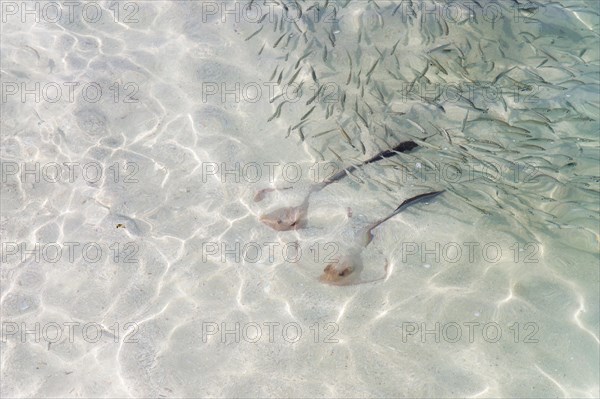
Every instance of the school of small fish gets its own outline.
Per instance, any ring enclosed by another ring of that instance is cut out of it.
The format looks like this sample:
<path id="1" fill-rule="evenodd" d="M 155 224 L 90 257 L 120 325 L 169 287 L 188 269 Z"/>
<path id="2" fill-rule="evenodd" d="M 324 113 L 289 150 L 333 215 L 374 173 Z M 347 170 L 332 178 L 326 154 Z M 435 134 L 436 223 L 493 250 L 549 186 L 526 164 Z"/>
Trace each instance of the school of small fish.
<path id="1" fill-rule="evenodd" d="M 428 153 L 469 170 L 474 164 L 488 172 L 478 176 L 443 182 L 441 189 L 485 215 L 495 211 L 513 219 L 533 238 L 535 227 L 551 224 L 561 229 L 584 229 L 598 242 L 600 179 L 598 172 L 599 70 L 600 50 L 585 44 L 599 39 L 598 8 L 582 2 L 561 2 L 545 3 L 513 0 L 494 3 L 494 13 L 490 13 L 488 3 L 476 0 L 450 17 L 424 12 L 424 4 L 433 5 L 446 12 L 451 8 L 448 2 L 391 1 L 293 1 L 275 0 L 268 3 L 283 12 L 263 16 L 246 40 L 257 48 L 257 57 L 268 56 L 278 61 L 270 77 L 281 86 L 294 84 L 298 93 L 306 93 L 293 107 L 282 107 L 290 102 L 282 96 L 272 99 L 274 111 L 268 122 L 288 124 L 286 137 L 293 138 L 318 160 L 334 159 L 357 166 L 370 155 L 393 148 L 399 142 L 411 140 L 424 150 L 404 154 L 400 162 L 390 158 L 389 165 L 395 170 L 413 165 L 432 171 L 441 166 L 427 157 Z M 576 190 L 583 200 L 574 208 L 559 196 L 547 195 L 549 188 L 555 191 Z M 403 184 L 393 179 L 371 179 L 388 192 L 397 192 Z M 287 217 L 305 217 L 305 209 L 301 206 L 291 210 Z M 296 16 L 292 19 L 277 17 L 285 13 Z"/>

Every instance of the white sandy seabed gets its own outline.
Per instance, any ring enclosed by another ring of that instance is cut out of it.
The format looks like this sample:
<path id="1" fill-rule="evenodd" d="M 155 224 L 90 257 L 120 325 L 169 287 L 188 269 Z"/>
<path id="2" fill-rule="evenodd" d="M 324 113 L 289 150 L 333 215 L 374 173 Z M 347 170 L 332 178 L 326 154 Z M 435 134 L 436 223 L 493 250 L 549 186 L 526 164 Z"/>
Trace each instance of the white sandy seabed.
<path id="1" fill-rule="evenodd" d="M 268 17 L 260 22 L 237 16 L 233 2 L 139 1 L 127 3 L 99 2 L 69 18 L 66 4 L 58 22 L 47 3 L 39 3 L 40 21 L 32 14 L 20 15 L 22 3 L 2 2 L 2 159 L 1 388 L 3 397 L 599 397 L 598 112 L 598 6 L 592 1 L 521 5 L 517 19 L 508 1 L 493 10 L 476 6 L 459 19 L 431 19 L 419 9 L 410 14 L 407 2 L 361 1 L 321 3 L 322 17 L 317 19 L 312 2 L 299 2 L 304 16 L 282 20 L 283 5 L 255 2 Z M 329 162 L 354 164 L 402 140 L 418 140 L 419 149 L 370 166 L 311 196 L 306 229 L 278 232 L 259 222 L 259 216 L 276 208 L 301 204 L 316 169 L 322 174 Z M 318 281 L 328 256 L 347 251 L 358 228 L 385 216 L 406 198 L 441 188 L 447 191 L 433 201 L 412 206 L 376 229 L 375 239 L 361 254 L 364 281 L 381 275 L 386 258 L 390 265 L 385 282 L 335 287 Z M 399 95 L 401 82 L 421 87 L 443 83 L 487 83 L 506 90 L 502 98 L 485 103 L 479 93 L 462 102 Z M 284 83 L 305 82 L 301 101 L 281 105 L 281 114 L 271 119 L 284 97 L 274 98 Z M 334 106 L 322 99 L 309 103 L 316 86 L 336 87 Z M 297 183 L 284 178 L 283 165 L 297 165 L 303 173 Z M 258 189 L 289 186 L 293 189 L 269 193 L 262 202 L 253 202 Z M 220 98 L 222 83 L 251 90 Z M 449 3 L 427 2 L 427 9 L 449 11 Z M 516 101 L 515 86 L 535 102 Z M 270 182 L 265 163 L 279 163 Z M 52 181 L 54 163 L 61 164 L 61 177 Z M 35 92 L 21 99 L 22 82 Z M 65 162 L 78 163 L 71 179 Z M 57 247 L 63 251 L 60 259 L 48 262 Z M 262 177 L 254 182 L 254 165 L 260 165 Z M 269 98 L 267 83 L 280 80 Z M 240 164 L 241 176 L 221 172 L 234 169 Z M 257 86 L 262 90 L 256 101 L 249 99 Z M 503 173 L 483 176 L 482 167 Z M 340 125 L 349 134 L 352 146 L 340 133 Z M 68 82 L 77 82 L 71 99 Z M 219 90 L 209 96 L 207 83 Z M 294 261 L 296 244 L 303 253 Z M 98 86 L 103 94 L 93 101 Z"/>

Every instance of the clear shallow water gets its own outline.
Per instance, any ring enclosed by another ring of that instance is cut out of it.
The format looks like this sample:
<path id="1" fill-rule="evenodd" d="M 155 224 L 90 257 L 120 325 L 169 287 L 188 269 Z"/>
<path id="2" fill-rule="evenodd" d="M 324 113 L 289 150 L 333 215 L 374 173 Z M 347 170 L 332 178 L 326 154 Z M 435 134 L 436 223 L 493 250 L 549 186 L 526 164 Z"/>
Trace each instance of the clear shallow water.
<path id="1" fill-rule="evenodd" d="M 40 2 L 41 22 L 4 7 L 2 30 L 2 254 L 2 394 L 8 397 L 316 397 L 598 397 L 598 207 L 598 8 L 595 2 L 565 2 L 515 8 L 515 3 L 450 6 L 446 3 L 367 2 L 320 3 L 300 3 L 304 16 L 296 18 L 293 5 L 261 5 L 262 21 L 217 2 L 135 2 L 126 7 L 99 1 L 102 17 L 95 21 L 93 8 L 53 21 L 52 10 Z M 412 206 L 378 228 L 373 242 L 361 252 L 363 281 L 381 276 L 386 258 L 390 265 L 385 282 L 339 287 L 319 283 L 318 277 L 330 259 L 353 248 L 356 230 L 387 215 L 406 198 L 441 188 L 447 192 L 429 203 Z M 366 167 L 310 197 L 307 228 L 279 233 L 258 222 L 259 215 L 279 207 L 300 205 L 310 184 L 330 175 L 331 165 L 354 164 L 406 139 L 417 141 L 420 149 Z M 298 101 L 282 104 L 281 88 L 304 81 Z M 294 187 L 255 201 L 256 191 L 270 187 Z M 40 95 L 21 98 L 21 82 Z M 53 262 L 51 242 L 62 248 L 62 258 Z M 54 162 L 61 165 L 62 177 L 53 180 Z M 240 164 L 240 176 L 220 173 Z M 22 176 L 21 169 L 34 170 L 37 162 L 40 173 Z M 303 250 L 299 260 L 294 260 L 294 243 Z M 269 178 L 268 162 L 280 163 Z M 96 261 L 92 242 L 103 250 Z M 68 82 L 78 82 L 71 99 Z M 76 243 L 70 260 L 67 243 Z M 253 179 L 257 164 L 262 178 Z M 63 162 L 72 162 L 73 176 Z M 297 183 L 292 172 L 303 171 Z M 96 102 L 95 87 L 103 90 Z"/>

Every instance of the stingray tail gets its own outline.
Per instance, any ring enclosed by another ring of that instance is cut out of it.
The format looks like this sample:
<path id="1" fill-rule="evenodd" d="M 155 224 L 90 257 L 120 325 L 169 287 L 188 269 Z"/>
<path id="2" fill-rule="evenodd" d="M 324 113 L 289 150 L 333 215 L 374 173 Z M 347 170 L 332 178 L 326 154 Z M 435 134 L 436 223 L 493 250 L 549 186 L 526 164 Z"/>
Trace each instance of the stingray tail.
<path id="1" fill-rule="evenodd" d="M 421 201 L 427 200 L 431 199 L 444 192 L 446 190 L 437 191 L 428 193 L 421 194 L 414 197 L 408 199 L 401 203 L 388 218 L 384 219 L 384 221 L 394 216 L 400 212 L 407 207 Z"/>
<path id="2" fill-rule="evenodd" d="M 372 230 L 381 224 L 395 216 L 409 206 L 419 202 L 431 199 L 437 196 L 446 190 L 442 190 L 433 192 L 421 194 L 403 201 L 390 215 L 379 221 L 375 223 L 368 229 L 367 234 L 367 246 L 369 242 L 370 243 L 373 237 Z"/>

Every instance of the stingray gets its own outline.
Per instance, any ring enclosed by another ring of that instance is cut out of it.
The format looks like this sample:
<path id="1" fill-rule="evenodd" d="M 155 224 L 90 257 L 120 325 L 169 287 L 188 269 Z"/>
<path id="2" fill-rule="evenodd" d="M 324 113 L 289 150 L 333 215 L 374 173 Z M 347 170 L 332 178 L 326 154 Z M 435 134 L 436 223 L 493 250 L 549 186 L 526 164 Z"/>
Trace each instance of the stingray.
<path id="1" fill-rule="evenodd" d="M 284 207 L 263 215 L 259 219 L 261 222 L 278 231 L 284 231 L 300 229 L 306 226 L 308 208 L 310 196 L 315 192 L 322 190 L 330 184 L 342 179 L 349 173 L 368 164 L 376 162 L 396 155 L 396 154 L 410 151 L 418 146 L 414 141 L 407 141 L 399 144 L 391 149 L 385 150 L 379 153 L 358 165 L 353 165 L 335 174 L 323 182 L 312 185 L 302 204 L 294 207 Z M 254 196 L 254 201 L 258 202 L 262 200 L 268 192 L 290 189 L 292 187 L 278 188 L 269 188 L 261 190 Z"/>
<path id="2" fill-rule="evenodd" d="M 417 195 L 404 201 L 388 216 L 359 230 L 355 236 L 352 245 L 345 255 L 336 259 L 325 267 L 322 274 L 318 279 L 323 283 L 339 286 L 356 285 L 379 281 L 385 279 L 388 274 L 388 267 L 389 263 L 387 259 L 385 260 L 384 273 L 381 277 L 369 280 L 357 280 L 363 268 L 361 260 L 361 252 L 370 244 L 373 239 L 373 230 L 380 225 L 395 216 L 407 207 L 421 201 L 432 199 L 444 191 L 444 190 Z"/>

